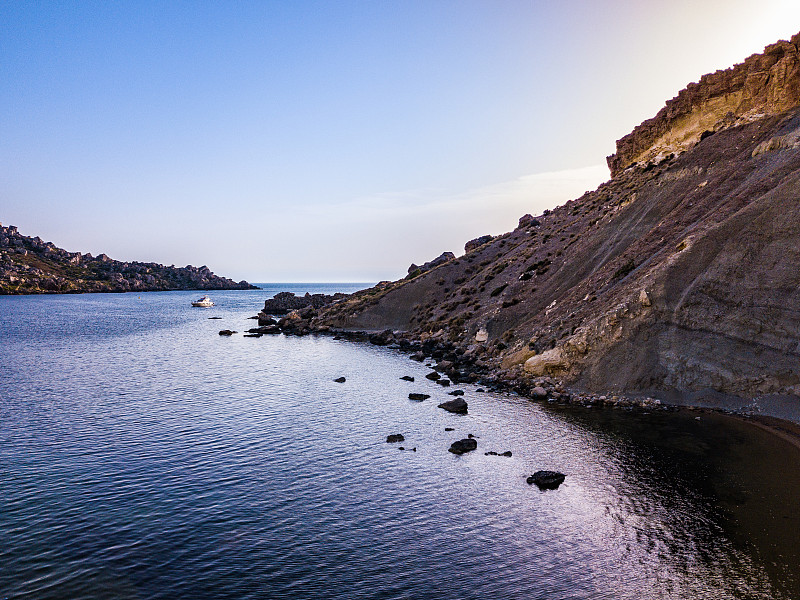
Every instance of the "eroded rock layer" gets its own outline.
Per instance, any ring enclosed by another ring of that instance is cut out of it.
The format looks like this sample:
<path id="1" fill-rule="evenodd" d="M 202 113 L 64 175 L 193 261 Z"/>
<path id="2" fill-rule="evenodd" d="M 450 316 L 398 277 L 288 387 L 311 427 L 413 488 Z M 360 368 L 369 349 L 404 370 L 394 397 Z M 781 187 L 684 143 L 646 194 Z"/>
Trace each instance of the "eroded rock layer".
<path id="1" fill-rule="evenodd" d="M 787 41 L 780 41 L 767 47 L 762 54 L 755 54 L 733 67 L 703 76 L 698 83 L 691 83 L 666 105 L 655 117 L 644 122 L 618 141 L 616 153 L 607 159 L 612 175 L 616 175 L 623 169 L 633 165 L 663 160 L 670 155 L 680 153 L 692 147 L 703 137 L 725 128 L 782 113 L 800 104 L 800 33 Z"/>

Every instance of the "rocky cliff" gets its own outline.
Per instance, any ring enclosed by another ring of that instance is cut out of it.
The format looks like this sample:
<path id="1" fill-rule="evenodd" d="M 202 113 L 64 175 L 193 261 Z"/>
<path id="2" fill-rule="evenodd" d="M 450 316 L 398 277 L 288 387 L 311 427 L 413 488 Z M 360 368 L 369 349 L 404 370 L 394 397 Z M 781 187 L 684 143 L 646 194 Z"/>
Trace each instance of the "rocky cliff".
<path id="1" fill-rule="evenodd" d="M 703 76 L 698 83 L 691 83 L 674 98 L 668 101 L 665 106 L 655 117 L 640 124 L 628 135 L 617 141 L 615 154 L 606 158 L 613 177 L 629 166 L 658 162 L 692 148 L 703 137 L 725 128 L 761 119 L 766 116 L 780 114 L 800 104 L 800 33 L 787 41 L 780 41 L 767 47 L 762 54 L 755 54 L 733 67 Z"/>
<path id="2" fill-rule="evenodd" d="M 800 419 L 800 124 L 800 75 L 796 36 L 789 42 L 779 42 L 732 69 L 708 75 L 682 92 L 655 117 L 618 142 L 618 153 L 609 159 L 613 177 L 596 190 L 536 218 L 526 215 L 514 231 L 471 247 L 469 252 L 410 278 L 380 286 L 323 309 L 313 322 L 316 327 L 344 330 L 395 330 L 398 337 L 439 346 L 468 370 L 481 370 L 528 390 L 547 377 L 577 391 L 648 396 L 679 402 L 708 403 L 734 408 L 745 406 Z"/>
<path id="3" fill-rule="evenodd" d="M 206 266 L 169 267 L 156 263 L 122 262 L 111 259 L 104 254 L 94 257 L 90 254 L 66 251 L 37 237 L 33 238 L 20 234 L 15 226 L 0 226 L 0 294 L 68 293 L 91 292 L 154 291 L 185 289 L 217 290 L 222 289 L 250 289 L 254 287 L 244 281 L 237 283 L 232 280 L 214 275 Z"/>

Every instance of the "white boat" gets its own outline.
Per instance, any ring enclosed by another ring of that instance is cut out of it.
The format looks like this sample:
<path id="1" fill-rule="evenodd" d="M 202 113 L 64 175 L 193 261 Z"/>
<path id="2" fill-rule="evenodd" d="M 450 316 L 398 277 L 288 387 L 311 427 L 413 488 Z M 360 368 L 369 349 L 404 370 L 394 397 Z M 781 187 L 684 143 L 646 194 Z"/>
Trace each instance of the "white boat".
<path id="1" fill-rule="evenodd" d="M 193 307 L 210 307 L 214 306 L 214 302 L 210 298 L 208 295 L 204 295 L 203 297 L 198 300 L 191 303 Z"/>

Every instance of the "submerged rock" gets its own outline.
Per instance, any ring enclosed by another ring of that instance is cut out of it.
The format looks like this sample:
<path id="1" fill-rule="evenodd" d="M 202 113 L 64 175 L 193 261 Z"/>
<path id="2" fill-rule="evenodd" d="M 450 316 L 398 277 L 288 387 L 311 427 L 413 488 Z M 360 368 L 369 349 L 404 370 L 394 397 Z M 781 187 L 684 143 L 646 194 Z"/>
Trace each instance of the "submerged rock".
<path id="1" fill-rule="evenodd" d="M 405 376 L 400 377 L 400 379 L 405 381 L 414 382 L 415 380 L 415 378 L 407 375 Z"/>
<path id="2" fill-rule="evenodd" d="M 437 406 L 449 412 L 457 414 L 468 414 L 468 407 L 467 403 L 464 399 L 460 398 L 455 398 L 455 399 L 444 402 Z"/>
<path id="3" fill-rule="evenodd" d="M 422 393 L 409 393 L 408 397 L 412 400 L 421 401 L 425 400 L 431 397 L 430 396 L 430 395 Z"/>
<path id="4" fill-rule="evenodd" d="M 542 470 L 536 472 L 530 476 L 526 480 L 529 485 L 534 484 L 541 490 L 551 489 L 553 490 L 558 488 L 565 479 L 565 475 L 559 472 Z"/>
<path id="5" fill-rule="evenodd" d="M 391 434 L 387 436 L 386 442 L 389 443 L 395 443 L 404 441 L 405 439 L 403 435 L 398 433 L 399 434 Z"/>
<path id="6" fill-rule="evenodd" d="M 477 447 L 477 441 L 471 438 L 467 438 L 453 442 L 448 450 L 450 452 L 459 455 L 475 450 Z"/>
<path id="7" fill-rule="evenodd" d="M 222 336 L 230 336 L 238 332 L 230 330 L 224 329 L 226 330 L 223 330 L 219 331 L 219 335 Z"/>
<path id="8" fill-rule="evenodd" d="M 338 383 L 342 383 L 346 382 L 346 378 L 344 377 L 340 377 L 333 380 L 333 381 Z"/>
<path id="9" fill-rule="evenodd" d="M 462 396 L 464 395 L 464 391 L 462 390 L 454 390 L 450 392 L 448 392 L 448 395 L 455 396 Z"/>

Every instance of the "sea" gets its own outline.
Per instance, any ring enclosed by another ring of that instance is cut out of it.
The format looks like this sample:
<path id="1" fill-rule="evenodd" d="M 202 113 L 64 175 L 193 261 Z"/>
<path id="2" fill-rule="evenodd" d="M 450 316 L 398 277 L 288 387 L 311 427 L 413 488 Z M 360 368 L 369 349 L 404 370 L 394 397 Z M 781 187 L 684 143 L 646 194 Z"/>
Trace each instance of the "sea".
<path id="1" fill-rule="evenodd" d="M 800 452 L 782 439 L 739 418 L 689 411 L 602 409 L 534 402 L 513 394 L 488 391 L 479 384 L 461 386 L 470 414 L 451 414 L 437 407 L 453 392 L 424 378 L 431 369 L 397 350 L 323 336 L 244 338 L 264 300 L 281 291 L 324 293 L 355 291 L 367 284 L 261 284 L 261 290 L 211 292 L 214 308 L 192 308 L 197 291 L 0 297 L 0 600 L 157 599 L 569 600 L 580 599 L 800 599 Z M 559 489 L 541 491 L 525 479 L 538 470 L 558 470 L 567 476 Z M 451 443 L 473 435 L 478 450 L 459 456 L 447 451 Z M 409 401 L 410 391 L 431 395 L 425 402 Z M 399 432 L 405 441 L 387 444 L 386 437 Z M 217 334 L 224 328 L 239 332 L 229 338 Z"/>

